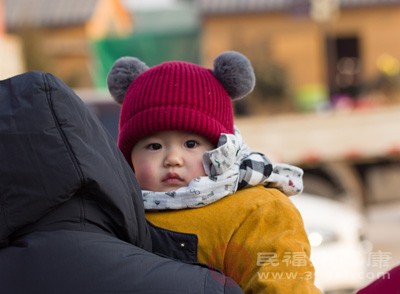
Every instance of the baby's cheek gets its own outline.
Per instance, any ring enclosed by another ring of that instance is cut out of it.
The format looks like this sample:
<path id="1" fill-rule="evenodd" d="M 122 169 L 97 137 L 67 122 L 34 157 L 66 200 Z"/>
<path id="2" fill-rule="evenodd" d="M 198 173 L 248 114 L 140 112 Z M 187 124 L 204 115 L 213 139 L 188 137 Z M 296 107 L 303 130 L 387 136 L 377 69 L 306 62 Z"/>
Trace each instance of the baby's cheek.
<path id="1" fill-rule="evenodd" d="M 151 186 L 152 180 L 153 180 L 155 175 L 154 174 L 151 166 L 145 164 L 143 165 L 144 164 L 140 165 L 140 168 L 135 168 L 135 175 L 142 189 L 149 189 L 149 186 Z"/>
<path id="2" fill-rule="evenodd" d="M 197 175 L 198 176 L 206 176 L 206 174 L 203 163 L 202 158 L 201 158 L 197 161 L 197 165 L 195 165 L 195 172 Z"/>

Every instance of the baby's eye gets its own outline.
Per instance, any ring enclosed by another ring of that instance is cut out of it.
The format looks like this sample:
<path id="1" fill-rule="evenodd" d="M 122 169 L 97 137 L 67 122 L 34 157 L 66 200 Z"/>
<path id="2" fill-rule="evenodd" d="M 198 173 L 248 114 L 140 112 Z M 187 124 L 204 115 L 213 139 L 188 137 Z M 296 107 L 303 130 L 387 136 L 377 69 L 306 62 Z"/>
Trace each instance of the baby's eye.
<path id="1" fill-rule="evenodd" d="M 158 150 L 162 148 L 162 145 L 158 143 L 151 143 L 147 145 L 146 148 L 146 149 L 153 150 Z"/>
<path id="2" fill-rule="evenodd" d="M 195 140 L 187 140 L 184 144 L 185 147 L 188 148 L 189 148 L 191 149 L 196 147 L 200 144 Z"/>

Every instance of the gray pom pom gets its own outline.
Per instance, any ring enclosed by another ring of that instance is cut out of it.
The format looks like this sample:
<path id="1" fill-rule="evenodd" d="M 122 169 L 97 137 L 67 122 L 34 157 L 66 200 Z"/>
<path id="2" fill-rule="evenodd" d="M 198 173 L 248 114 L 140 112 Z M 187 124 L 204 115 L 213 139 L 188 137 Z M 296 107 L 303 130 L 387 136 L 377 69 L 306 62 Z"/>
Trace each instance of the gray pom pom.
<path id="1" fill-rule="evenodd" d="M 246 57 L 240 53 L 233 51 L 227 51 L 220 54 L 214 61 L 214 69 L 213 71 L 215 76 L 224 87 L 230 96 L 233 100 L 242 98 L 248 94 L 254 89 L 255 83 L 255 75 L 251 64 L 247 57 Z"/>
<path id="2" fill-rule="evenodd" d="M 133 57 L 121 57 L 115 62 L 110 71 L 107 77 L 107 82 L 109 91 L 114 100 L 120 104 L 122 104 L 127 90 L 129 86 L 136 78 L 140 74 L 148 69 L 147 65 L 138 59 Z"/>

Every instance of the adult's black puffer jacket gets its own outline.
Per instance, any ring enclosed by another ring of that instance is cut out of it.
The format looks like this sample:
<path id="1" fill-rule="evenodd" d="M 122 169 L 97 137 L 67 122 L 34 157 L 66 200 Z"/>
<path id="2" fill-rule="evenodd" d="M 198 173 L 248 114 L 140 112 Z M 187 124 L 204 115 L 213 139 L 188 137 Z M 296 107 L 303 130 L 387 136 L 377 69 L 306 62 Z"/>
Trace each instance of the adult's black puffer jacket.
<path id="1" fill-rule="evenodd" d="M 212 293 L 241 293 L 240 289 L 224 276 L 200 266 L 187 264 L 160 257 L 151 253 L 151 239 L 146 223 L 140 193 L 130 168 L 110 137 L 104 130 L 96 118 L 79 98 L 61 81 L 52 75 L 38 72 L 30 72 L 0 82 L 0 293 Z"/>

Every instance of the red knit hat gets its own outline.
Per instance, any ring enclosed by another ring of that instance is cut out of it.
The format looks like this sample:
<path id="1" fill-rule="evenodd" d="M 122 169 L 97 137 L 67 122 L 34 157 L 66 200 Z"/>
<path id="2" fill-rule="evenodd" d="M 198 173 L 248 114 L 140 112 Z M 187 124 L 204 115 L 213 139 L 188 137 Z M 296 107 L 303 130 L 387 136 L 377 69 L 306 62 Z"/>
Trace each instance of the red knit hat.
<path id="1" fill-rule="evenodd" d="M 221 133 L 234 134 L 233 109 L 231 99 L 238 99 L 248 94 L 254 87 L 255 80 L 253 70 L 247 58 L 236 52 L 224 52 L 215 61 L 213 71 L 192 63 L 180 61 L 171 61 L 160 64 L 149 69 L 146 65 L 136 58 L 124 57 L 116 61 L 108 76 L 108 83 L 110 92 L 115 99 L 122 104 L 119 126 L 118 145 L 128 162 L 130 161 L 131 150 L 138 141 L 152 134 L 162 131 L 175 130 L 184 131 L 201 135 L 216 144 Z"/>

